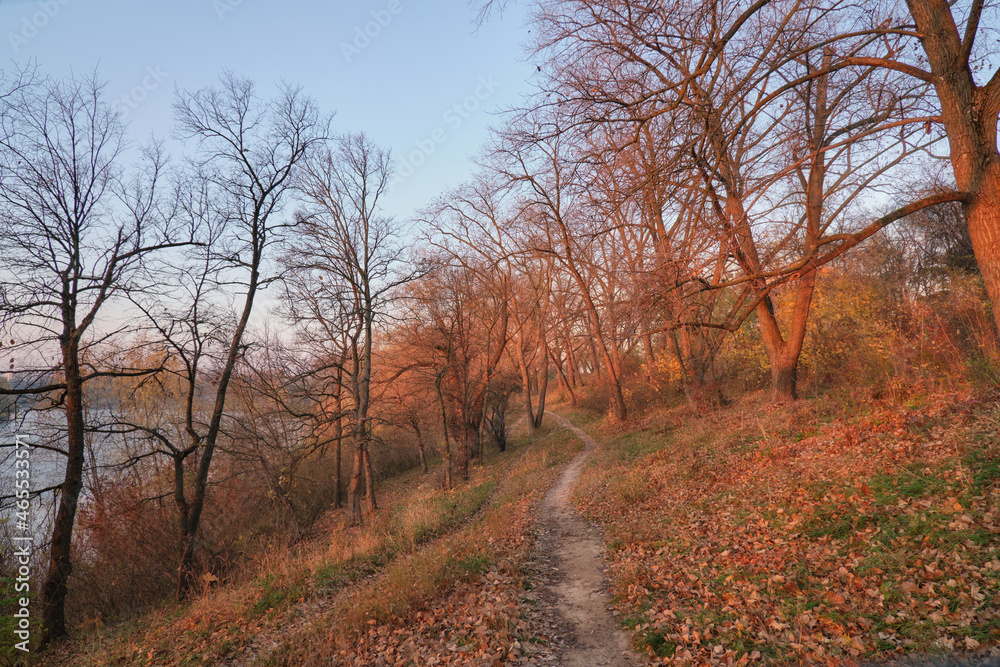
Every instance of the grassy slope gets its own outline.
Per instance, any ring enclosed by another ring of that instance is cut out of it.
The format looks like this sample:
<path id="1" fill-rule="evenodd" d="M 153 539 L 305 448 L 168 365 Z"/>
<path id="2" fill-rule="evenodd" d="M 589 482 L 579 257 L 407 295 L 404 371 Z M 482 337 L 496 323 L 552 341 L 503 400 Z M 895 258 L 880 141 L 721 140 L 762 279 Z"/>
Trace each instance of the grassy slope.
<path id="1" fill-rule="evenodd" d="M 888 659 L 897 654 L 995 648 L 1000 640 L 1000 405 L 946 397 L 904 407 L 828 406 L 810 401 L 785 409 L 748 400 L 695 420 L 680 411 L 663 411 L 625 429 L 609 427 L 584 412 L 568 415 L 603 443 L 575 494 L 581 511 L 604 528 L 611 551 L 617 611 L 640 648 L 656 659 L 683 664 L 835 664 Z M 558 469 L 580 446 L 566 431 L 545 429 L 531 445 L 519 437 L 506 455 L 490 457 L 467 484 L 447 494 L 414 472 L 389 481 L 381 491 L 383 507 L 363 529 L 346 529 L 333 514 L 329 534 L 293 551 L 280 552 L 251 584 L 219 588 L 188 606 L 165 608 L 128 624 L 91 632 L 44 656 L 46 664 L 86 665 L 304 664 L 321 660 L 339 664 L 502 664 L 519 658 L 518 642 L 546 641 L 526 620 L 526 570 L 534 528 L 532 511 Z"/>
<path id="2" fill-rule="evenodd" d="M 590 421 L 587 427 L 602 444 L 602 451 L 585 474 L 574 497 L 585 515 L 603 526 L 611 549 L 617 610 L 626 626 L 632 628 L 637 646 L 658 660 L 683 664 L 811 663 L 832 664 L 887 660 L 900 654 L 996 649 L 1000 630 L 1000 406 L 951 395 L 904 407 L 831 406 L 805 401 L 793 407 L 777 408 L 749 399 L 697 420 L 679 411 L 659 413 L 624 431 Z M 570 415 L 578 424 L 587 418 L 580 413 Z"/>
<path id="3" fill-rule="evenodd" d="M 510 663 L 520 657 L 519 642 L 535 636 L 522 617 L 526 586 L 525 572 L 534 536 L 534 510 L 562 464 L 580 449 L 580 443 L 569 433 L 545 428 L 513 467 L 493 502 L 478 520 L 428 548 L 387 568 L 385 574 L 353 590 L 307 628 L 288 638 L 274 656 L 273 664 L 296 665 L 339 658 L 341 664 L 359 665 L 376 664 L 419 665 L 445 664 L 474 665 Z"/>
<path id="4" fill-rule="evenodd" d="M 40 664 L 115 665 L 307 664 L 322 660 L 367 665 L 390 651 L 403 664 L 430 664 L 426 658 L 433 655 L 453 656 L 440 664 L 481 664 L 484 657 L 505 658 L 525 630 L 520 619 L 523 567 L 529 552 L 533 527 L 532 508 L 552 480 L 558 466 L 579 449 L 579 443 L 566 433 L 545 431 L 530 445 L 525 437 L 515 438 L 505 454 L 489 453 L 485 465 L 476 467 L 469 482 L 448 493 L 437 488 L 434 477 L 411 472 L 389 481 L 379 490 L 382 507 L 362 528 L 345 528 L 338 513 L 331 515 L 328 535 L 297 548 L 278 552 L 250 584 L 222 587 L 185 606 L 165 606 L 132 622 L 83 634 L 42 655 Z"/>

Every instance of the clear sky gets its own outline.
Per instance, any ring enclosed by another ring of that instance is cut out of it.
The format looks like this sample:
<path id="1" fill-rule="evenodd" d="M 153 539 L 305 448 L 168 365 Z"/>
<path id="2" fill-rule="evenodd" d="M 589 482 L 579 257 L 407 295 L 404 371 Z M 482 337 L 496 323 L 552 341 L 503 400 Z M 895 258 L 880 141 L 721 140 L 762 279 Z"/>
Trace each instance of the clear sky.
<path id="1" fill-rule="evenodd" d="M 255 80 L 263 93 L 273 91 L 273 84 L 282 79 L 299 84 L 328 111 L 335 112 L 334 131 L 364 131 L 378 143 L 393 150 L 401 175 L 385 207 L 390 213 L 405 218 L 449 186 L 463 182 L 473 166 L 469 158 L 483 142 L 499 108 L 516 104 L 529 89 L 535 65 L 525 60 L 523 46 L 527 37 L 522 12 L 514 5 L 475 31 L 475 9 L 465 0 L 364 0 L 360 2 L 291 0 L 177 0 L 168 3 L 131 0 L 0 0 L 1 45 L 11 63 L 26 63 L 33 58 L 46 74 L 85 73 L 96 67 L 107 84 L 108 97 L 126 109 L 133 139 L 168 135 L 175 87 L 194 89 L 214 83 L 224 67 Z"/>

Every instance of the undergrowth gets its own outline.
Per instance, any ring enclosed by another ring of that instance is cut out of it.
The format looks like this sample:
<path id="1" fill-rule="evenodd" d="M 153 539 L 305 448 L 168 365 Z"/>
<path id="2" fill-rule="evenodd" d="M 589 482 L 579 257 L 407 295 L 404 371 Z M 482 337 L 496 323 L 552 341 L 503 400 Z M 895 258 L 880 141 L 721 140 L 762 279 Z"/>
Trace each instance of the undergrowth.
<path id="1" fill-rule="evenodd" d="M 188 665 L 250 660 L 272 664 L 303 664 L 350 648 L 369 630 L 398 622 L 400 618 L 426 607 L 460 583 L 475 581 L 501 566 L 506 576 L 516 575 L 529 546 L 530 509 L 550 481 L 557 465 L 565 461 L 578 446 L 573 438 L 545 431 L 530 447 L 526 438 L 513 438 L 506 453 L 489 455 L 484 466 L 473 466 L 470 480 L 447 492 L 434 485 L 434 475 L 405 474 L 391 480 L 381 489 L 382 507 L 358 527 L 347 527 L 338 513 L 332 513 L 329 532 L 318 540 L 274 553 L 262 571 L 246 585 L 223 586 L 186 605 L 164 607 L 135 620 L 115 626 L 98 628 L 44 654 L 38 664 L 107 665 Z M 473 523 L 468 523 L 489 501 L 491 505 Z"/>

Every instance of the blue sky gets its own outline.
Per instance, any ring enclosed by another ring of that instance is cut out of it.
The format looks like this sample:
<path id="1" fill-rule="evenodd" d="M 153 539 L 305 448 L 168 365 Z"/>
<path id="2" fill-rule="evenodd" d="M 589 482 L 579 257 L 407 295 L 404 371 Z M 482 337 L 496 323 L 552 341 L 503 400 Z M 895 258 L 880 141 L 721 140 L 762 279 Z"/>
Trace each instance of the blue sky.
<path id="1" fill-rule="evenodd" d="M 0 17 L 7 60 L 21 64 L 33 59 L 49 74 L 85 73 L 96 67 L 107 84 L 108 97 L 126 109 L 133 139 L 168 135 L 175 87 L 194 89 L 214 83 L 223 67 L 252 78 L 265 93 L 280 79 L 300 84 L 326 110 L 335 112 L 335 131 L 365 131 L 378 143 L 392 150 L 404 174 L 386 203 L 387 211 L 405 219 L 447 187 L 465 180 L 473 168 L 470 158 L 484 141 L 499 109 L 515 104 L 530 90 L 534 64 L 525 60 L 523 45 L 528 37 L 522 12 L 515 6 L 474 30 L 475 9 L 465 0 L 372 0 L 328 3 L 299 0 L 180 0 L 154 3 L 119 0 L 1 0 Z"/>

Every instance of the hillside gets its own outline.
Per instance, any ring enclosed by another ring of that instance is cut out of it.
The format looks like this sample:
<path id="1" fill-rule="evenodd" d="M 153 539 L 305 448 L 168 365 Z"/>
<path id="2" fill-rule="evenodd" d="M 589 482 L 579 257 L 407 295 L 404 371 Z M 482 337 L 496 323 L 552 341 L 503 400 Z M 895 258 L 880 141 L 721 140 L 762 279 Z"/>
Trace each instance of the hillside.
<path id="1" fill-rule="evenodd" d="M 949 395 L 919 400 L 903 406 L 857 405 L 831 407 L 812 401 L 781 409 L 747 401 L 702 420 L 688 420 L 673 412 L 649 417 L 641 427 L 620 431 L 591 425 L 605 443 L 600 460 L 589 470 L 576 494 L 584 514 L 604 527 L 610 549 L 617 610 L 639 646 L 652 655 L 682 663 L 845 664 L 887 661 L 904 654 L 982 652 L 987 649 L 995 662 L 1000 631 L 1000 559 L 998 531 L 1000 520 L 1000 405 L 969 396 Z"/>
<path id="2" fill-rule="evenodd" d="M 391 479 L 382 490 L 382 508 L 360 528 L 348 528 L 343 510 L 327 517 L 323 533 L 299 548 L 275 552 L 265 570 L 248 585 L 211 590 L 190 605 L 165 607 L 122 626 L 94 629 L 44 653 L 37 664 L 67 665 L 304 664 L 324 660 L 340 660 L 344 664 L 377 664 L 380 656 L 408 654 L 412 664 L 435 664 L 435 656 L 452 656 L 466 662 L 517 653 L 518 640 L 542 631 L 542 622 L 523 618 L 533 522 L 532 511 L 557 470 L 580 445 L 564 432 L 550 431 L 529 442 L 517 438 L 504 455 L 491 455 L 452 491 L 442 491 L 440 475 L 420 476 L 416 471 Z"/>
<path id="3" fill-rule="evenodd" d="M 696 419 L 679 409 L 657 411 L 624 428 L 564 405 L 556 409 L 595 437 L 597 445 L 571 495 L 578 510 L 604 532 L 615 616 L 645 660 L 668 664 L 853 664 L 891 661 L 902 656 L 964 654 L 985 665 L 1000 657 L 1000 408 L 995 397 L 948 394 L 914 400 L 906 405 L 847 405 L 817 400 L 776 408 L 751 397 Z M 509 452 L 489 455 L 467 482 L 450 492 L 441 491 L 434 475 L 405 474 L 388 482 L 382 509 L 362 528 L 346 528 L 334 513 L 306 546 L 274 554 L 268 568 L 249 585 L 212 590 L 191 605 L 164 608 L 123 626 L 91 630 L 47 653 L 37 665 L 331 664 L 386 665 L 578 664 L 586 638 L 576 634 L 560 603 L 558 581 L 577 574 L 558 570 L 546 524 L 537 522 L 546 490 L 580 447 L 580 440 L 549 415 L 541 432 L 529 439 L 519 427 Z"/>

